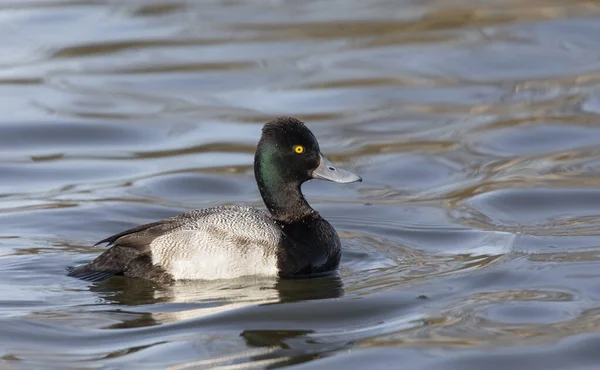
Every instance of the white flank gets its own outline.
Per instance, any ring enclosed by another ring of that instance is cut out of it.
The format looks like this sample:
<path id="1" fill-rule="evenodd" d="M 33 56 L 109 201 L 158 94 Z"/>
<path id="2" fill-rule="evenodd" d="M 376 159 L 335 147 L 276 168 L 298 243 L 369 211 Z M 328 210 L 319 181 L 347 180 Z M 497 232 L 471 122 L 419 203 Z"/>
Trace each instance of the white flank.
<path id="1" fill-rule="evenodd" d="M 156 238 L 150 245 L 154 264 L 161 266 L 177 280 L 206 280 L 229 279 L 252 275 L 263 276 L 276 276 L 278 272 L 277 265 L 277 258 L 273 250 L 265 249 L 264 244 L 251 241 L 244 246 L 240 246 L 234 237 L 218 237 L 209 232 L 202 230 L 180 230 Z M 264 233 L 262 237 L 267 237 L 269 233 Z"/>

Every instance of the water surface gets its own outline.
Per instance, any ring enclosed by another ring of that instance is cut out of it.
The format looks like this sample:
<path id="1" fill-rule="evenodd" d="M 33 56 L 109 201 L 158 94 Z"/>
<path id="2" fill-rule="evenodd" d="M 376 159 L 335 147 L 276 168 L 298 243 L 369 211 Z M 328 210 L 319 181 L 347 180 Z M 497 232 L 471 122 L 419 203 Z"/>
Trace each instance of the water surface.
<path id="1" fill-rule="evenodd" d="M 426 1 L 84 1 L 0 0 L 0 110 L 0 368 L 153 369 L 217 368 L 378 369 L 402 367 L 413 369 L 596 369 L 600 359 L 600 289 L 600 8 L 595 2 L 566 0 Z M 190 209 L 225 204 L 262 205 L 252 173 L 253 152 L 263 124 L 279 115 L 294 115 L 306 121 L 330 159 L 363 176 L 363 183 L 342 186 L 313 180 L 303 188 L 311 204 L 338 229 L 344 247 L 339 276 L 297 281 L 249 278 L 230 281 L 182 282 L 167 286 L 117 277 L 101 283 L 89 283 L 66 277 L 66 267 L 88 262 L 102 251 L 91 247 L 96 241 L 132 226 L 174 215 Z"/>

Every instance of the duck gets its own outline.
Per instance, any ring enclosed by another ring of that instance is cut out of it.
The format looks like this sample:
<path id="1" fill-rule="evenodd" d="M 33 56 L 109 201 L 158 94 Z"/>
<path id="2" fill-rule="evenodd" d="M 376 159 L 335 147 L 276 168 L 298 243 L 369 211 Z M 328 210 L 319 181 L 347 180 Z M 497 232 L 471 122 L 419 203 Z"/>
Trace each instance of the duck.
<path id="1" fill-rule="evenodd" d="M 341 241 L 334 227 L 309 205 L 301 190 L 302 184 L 313 179 L 318 179 L 343 184 L 363 181 L 359 175 L 336 166 L 322 154 L 317 139 L 303 122 L 293 117 L 280 117 L 263 125 L 254 158 L 254 176 L 267 211 L 248 206 L 226 205 L 189 211 L 169 218 L 135 227 L 100 240 L 94 247 L 104 244 L 109 248 L 87 264 L 69 269 L 69 276 L 92 282 L 100 281 L 116 276 L 146 279 L 162 284 L 182 280 L 206 280 L 233 279 L 247 276 L 276 277 L 287 279 L 321 276 L 335 273 L 339 267 L 341 255 Z"/>

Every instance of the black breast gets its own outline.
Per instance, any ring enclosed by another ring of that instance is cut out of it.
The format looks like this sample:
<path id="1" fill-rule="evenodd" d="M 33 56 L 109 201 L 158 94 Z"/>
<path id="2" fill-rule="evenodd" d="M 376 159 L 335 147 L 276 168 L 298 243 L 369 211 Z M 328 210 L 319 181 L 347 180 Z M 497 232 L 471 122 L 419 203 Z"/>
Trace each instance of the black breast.
<path id="1" fill-rule="evenodd" d="M 279 276 L 285 278 L 304 277 L 309 275 L 322 274 L 335 271 L 339 265 L 341 254 L 341 244 L 336 231 L 329 223 L 317 214 L 305 218 L 300 221 L 291 223 L 278 223 L 281 227 L 284 233 L 284 237 L 282 240 L 282 245 L 278 253 L 278 264 Z"/>

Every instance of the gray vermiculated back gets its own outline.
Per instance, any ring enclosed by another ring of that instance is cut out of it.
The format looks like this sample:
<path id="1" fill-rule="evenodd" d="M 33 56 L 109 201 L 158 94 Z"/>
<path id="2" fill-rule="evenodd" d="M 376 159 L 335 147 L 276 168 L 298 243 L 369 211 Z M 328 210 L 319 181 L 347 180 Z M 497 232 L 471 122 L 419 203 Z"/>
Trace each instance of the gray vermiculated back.
<path id="1" fill-rule="evenodd" d="M 263 211 L 256 208 L 243 206 L 221 206 L 210 208 L 190 211 L 164 220 L 161 224 L 168 224 L 168 230 L 163 235 L 171 234 L 176 235 L 176 232 L 185 230 L 192 231 L 203 231 L 211 234 L 216 238 L 236 238 L 243 239 L 261 244 L 268 248 L 270 252 L 275 253 L 281 236 L 281 232 L 279 228 L 268 214 Z M 239 243 L 243 245 L 247 243 Z"/>

